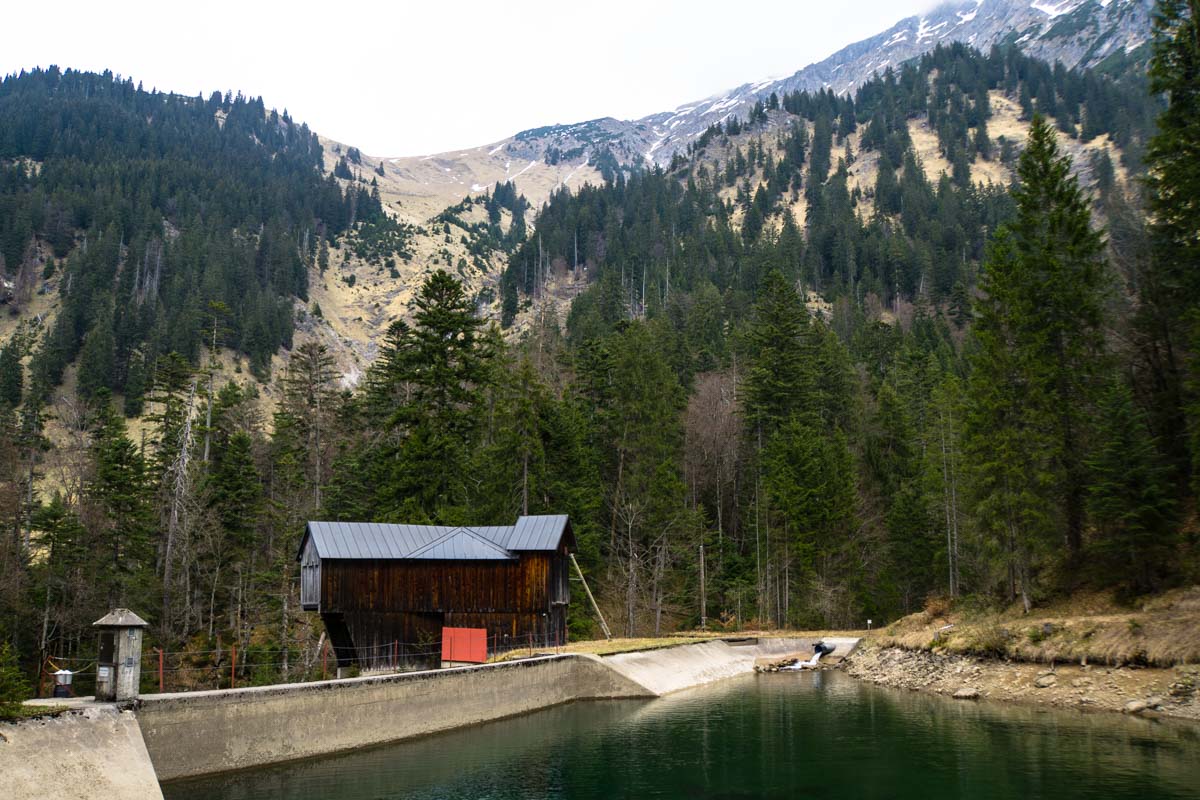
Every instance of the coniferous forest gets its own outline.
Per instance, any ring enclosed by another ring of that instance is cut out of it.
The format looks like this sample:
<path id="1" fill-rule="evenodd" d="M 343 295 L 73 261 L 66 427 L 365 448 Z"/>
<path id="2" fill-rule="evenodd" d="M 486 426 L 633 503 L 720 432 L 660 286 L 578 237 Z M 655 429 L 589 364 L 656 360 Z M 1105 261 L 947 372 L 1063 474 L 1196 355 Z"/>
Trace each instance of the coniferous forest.
<path id="1" fill-rule="evenodd" d="M 855 628 L 917 612 L 932 596 L 1029 608 L 1072 591 L 1109 588 L 1130 599 L 1200 579 L 1195 504 L 1200 471 L 1200 209 L 1200 25 L 1186 0 L 1161 0 L 1150 59 L 1082 73 L 1032 60 L 1013 48 L 944 47 L 864 83 L 852 97 L 825 92 L 771 95 L 747 117 L 713 126 L 666 167 L 612 167 L 604 184 L 558 191 L 528 217 L 509 183 L 488 194 L 489 246 L 507 252 L 495 323 L 458 278 L 438 270 L 419 287 L 409 317 L 391 322 L 382 351 L 355 390 L 345 390 L 323 345 L 293 340 L 295 305 L 332 245 L 386 256 L 405 252 L 409 230 L 389 218 L 370 183 L 354 177 L 348 155 L 327 175 L 317 137 L 303 125 L 244 96 L 183 97 L 150 92 L 112 75 L 35 70 L 0 83 L 0 265 L 12 310 L 51 289 L 62 299 L 53 320 L 26 319 L 0 347 L 0 629 L 31 671 L 47 654 L 88 656 L 94 646 L 90 623 L 113 605 L 131 606 L 151 622 L 150 639 L 173 652 L 228 647 L 288 655 L 246 679 L 268 681 L 313 668 L 319 626 L 298 610 L 296 548 L 307 519 L 508 525 L 517 514 L 569 513 L 583 566 L 615 632 L 633 636 L 691 627 Z M 1028 134 L 1017 140 L 988 132 L 995 96 L 1017 103 Z M 925 121 L 949 170 L 931 178 L 910 136 L 910 119 Z M 212 354 L 227 348 L 247 357 L 250 374 L 219 373 Z M 579 601 L 571 606 L 573 636 L 595 634 L 594 615 Z M 978 183 L 971 171 L 987 163 L 1010 169 L 1012 184 Z M 562 315 L 546 299 L 564 279 L 580 287 Z M 877 160 L 872 184 L 850 183 L 849 168 L 865 157 Z M 1084 164 L 1071 161 L 1062 144 L 1099 142 Z M 499 206 L 520 212 L 521 226 L 501 234 Z M 267 415 L 258 387 L 269 380 L 282 398 Z"/>

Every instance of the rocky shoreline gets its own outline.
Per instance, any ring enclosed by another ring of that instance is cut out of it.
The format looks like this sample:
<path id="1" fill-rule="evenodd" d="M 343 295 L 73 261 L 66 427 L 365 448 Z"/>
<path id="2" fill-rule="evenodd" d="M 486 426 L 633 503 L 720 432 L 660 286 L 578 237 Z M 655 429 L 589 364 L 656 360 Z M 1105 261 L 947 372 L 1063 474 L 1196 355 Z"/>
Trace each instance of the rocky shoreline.
<path id="1" fill-rule="evenodd" d="M 1053 665 L 1000 660 L 882 646 L 865 641 L 838 666 L 852 676 L 879 685 L 940 694 L 962 700 L 988 699 L 1077 709 L 1114 711 L 1141 715 L 1200 720 L 1200 665 L 1191 664 L 1168 668 L 1113 667 L 1087 664 Z"/>

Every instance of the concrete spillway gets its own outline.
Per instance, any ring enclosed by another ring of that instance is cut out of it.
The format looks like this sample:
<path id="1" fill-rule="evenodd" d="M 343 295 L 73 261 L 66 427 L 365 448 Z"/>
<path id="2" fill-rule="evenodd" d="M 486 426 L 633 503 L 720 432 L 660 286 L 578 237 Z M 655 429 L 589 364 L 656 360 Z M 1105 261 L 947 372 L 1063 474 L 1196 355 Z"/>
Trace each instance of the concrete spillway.
<path id="1" fill-rule="evenodd" d="M 662 695 L 754 671 L 755 664 L 765 660 L 772 661 L 791 656 L 806 656 L 813 652 L 814 640 L 786 637 L 737 641 L 715 640 L 701 643 L 607 656 L 602 659 L 609 667 L 630 680 L 644 687 L 653 695 Z M 839 657 L 846 655 L 857 645 L 858 639 L 842 638 L 828 638 L 820 640 L 835 647 L 834 653 Z"/>

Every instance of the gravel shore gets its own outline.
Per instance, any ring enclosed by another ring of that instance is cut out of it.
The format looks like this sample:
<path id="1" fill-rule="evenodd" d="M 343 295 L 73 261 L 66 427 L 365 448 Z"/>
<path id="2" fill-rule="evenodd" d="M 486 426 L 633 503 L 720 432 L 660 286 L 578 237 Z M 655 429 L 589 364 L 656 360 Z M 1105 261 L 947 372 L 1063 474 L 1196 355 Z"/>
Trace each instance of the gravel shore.
<path id="1" fill-rule="evenodd" d="M 881 646 L 865 641 L 839 665 L 848 675 L 880 685 L 941 694 L 965 701 L 979 699 L 1027 703 L 1065 708 L 1089 709 L 1200 720 L 1200 665 L 1191 664 L 1172 668 L 1111 667 L 1085 664 L 1053 665 L 999 660 Z"/>

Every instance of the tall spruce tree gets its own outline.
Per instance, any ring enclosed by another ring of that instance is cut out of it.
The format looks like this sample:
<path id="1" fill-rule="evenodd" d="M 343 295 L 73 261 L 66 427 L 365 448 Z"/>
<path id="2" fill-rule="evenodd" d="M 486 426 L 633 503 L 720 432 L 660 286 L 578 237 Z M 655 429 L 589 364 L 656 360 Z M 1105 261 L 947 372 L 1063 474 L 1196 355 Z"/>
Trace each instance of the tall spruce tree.
<path id="1" fill-rule="evenodd" d="M 1172 492 L 1169 472 L 1163 463 L 1145 413 L 1137 407 L 1129 387 L 1119 380 L 1102 399 L 1099 412 L 1098 447 L 1087 463 L 1091 476 L 1088 503 L 1098 531 L 1096 549 L 1107 576 L 1137 592 L 1150 591 L 1161 587 L 1164 576 L 1171 571 L 1177 525 L 1177 506 Z"/>
<path id="2" fill-rule="evenodd" d="M 766 473 L 765 484 L 772 503 L 788 523 L 793 549 L 803 576 L 824 569 L 831 554 L 845 545 L 854 519 L 855 493 L 853 460 L 844 435 L 839 431 L 830 436 L 811 422 L 794 419 L 777 430 L 770 439 L 764 454 Z"/>
<path id="3" fill-rule="evenodd" d="M 1070 159 L 1059 155 L 1054 131 L 1047 120 L 1039 116 L 1033 121 L 1026 148 L 1018 164 L 1019 184 L 1012 190 L 1018 213 L 1011 225 L 1014 261 L 1012 302 L 1005 312 L 1011 315 L 1015 349 L 1034 394 L 1031 399 L 1045 418 L 1055 452 L 1056 490 L 1063 504 L 1066 546 L 1072 559 L 1078 556 L 1082 546 L 1087 478 L 1083 462 L 1088 444 L 1088 421 L 1094 406 L 1096 378 L 1104 366 L 1103 312 L 1107 289 L 1102 235 L 1092 228 L 1089 202 L 1070 173 Z"/>
<path id="4" fill-rule="evenodd" d="M 1158 119 L 1158 131 L 1150 141 L 1147 157 L 1153 168 L 1147 179 L 1152 190 L 1150 201 L 1156 228 L 1168 248 L 1169 266 L 1182 289 L 1200 287 L 1200 278 L 1188 266 L 1200 262 L 1200 199 L 1200 109 L 1200 2 L 1196 0 L 1160 0 L 1154 22 L 1155 41 L 1149 71 L 1151 90 L 1167 95 L 1168 106 Z"/>
<path id="5" fill-rule="evenodd" d="M 109 606 L 138 604 L 145 608 L 153 578 L 151 537 L 154 517 L 150 503 L 151 490 L 144 458 L 127 434 L 124 422 L 112 407 L 109 399 L 102 391 L 98 399 L 100 405 L 92 436 L 91 452 L 94 463 L 94 476 L 87 488 L 87 496 L 98 504 L 101 517 L 95 525 L 101 530 L 98 538 L 107 562 L 106 567 L 96 577 L 105 587 Z"/>
<path id="6" fill-rule="evenodd" d="M 1147 343 L 1142 348 L 1154 394 L 1158 429 L 1182 476 L 1190 469 L 1194 481 L 1200 474 L 1200 374 L 1195 355 L 1200 343 L 1200 277 L 1195 266 L 1200 262 L 1200 19 L 1200 3 L 1195 0 L 1160 0 L 1154 22 L 1154 45 L 1149 70 L 1151 91 L 1167 96 L 1168 108 L 1159 116 L 1157 133 L 1151 138 L 1147 152 L 1149 199 L 1155 242 L 1152 265 L 1137 286 L 1141 301 L 1134 321 Z"/>
<path id="7" fill-rule="evenodd" d="M 805 308 L 797 291 L 779 271 L 772 271 L 764 281 L 754 315 L 745 334 L 745 349 L 749 362 L 739 391 L 751 434 L 763 445 L 774 431 L 794 417 L 818 413 L 816 364 L 818 345 L 814 339 Z"/>
<path id="8" fill-rule="evenodd" d="M 6 404 L 11 408 L 15 408 L 21 403 L 24 379 L 20 348 L 15 340 L 10 340 L 8 344 L 0 349 L 0 404 Z"/>
<path id="9" fill-rule="evenodd" d="M 381 357 L 368 376 L 364 411 L 383 435 L 373 437 L 367 452 L 342 459 L 336 479 L 344 502 L 359 492 L 350 489 L 356 478 L 346 470 L 373 476 L 373 515 L 410 521 L 423 518 L 465 522 L 468 468 L 482 419 L 483 392 L 492 377 L 489 367 L 499 346 L 493 335 L 481 331 L 482 321 L 476 316 L 474 303 L 461 282 L 440 269 L 424 282 L 417 294 L 412 326 L 401 322 L 392 325 Z"/>
<path id="10" fill-rule="evenodd" d="M 1028 377 L 1023 354 L 1018 351 L 1019 329 L 1012 310 L 1018 303 L 1017 262 L 1010 233 L 1002 228 L 989 247 L 983 284 L 985 293 L 976 303 L 975 345 L 967 391 L 966 442 L 972 474 L 976 515 L 984 532 L 990 534 L 994 552 L 1001 553 L 1008 597 L 1021 596 L 1027 611 L 1033 605 L 1033 583 L 1038 568 L 1053 539 L 1058 516 L 1053 491 L 1053 445 L 1042 421 L 1045 412 Z"/>

